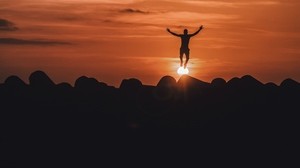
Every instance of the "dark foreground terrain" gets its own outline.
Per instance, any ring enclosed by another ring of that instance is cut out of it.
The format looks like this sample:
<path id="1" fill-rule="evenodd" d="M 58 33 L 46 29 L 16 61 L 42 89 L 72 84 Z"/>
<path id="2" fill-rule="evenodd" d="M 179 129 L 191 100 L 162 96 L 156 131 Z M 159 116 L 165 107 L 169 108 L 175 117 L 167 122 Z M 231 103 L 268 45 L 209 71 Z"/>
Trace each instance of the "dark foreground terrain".
<path id="1" fill-rule="evenodd" d="M 227 82 L 220 78 L 214 79 L 210 84 L 189 76 L 183 76 L 177 81 L 169 76 L 163 77 L 156 86 L 143 85 L 138 79 L 129 79 L 123 80 L 119 88 L 112 87 L 95 79 L 82 76 L 76 80 L 74 87 L 67 83 L 55 84 L 43 71 L 36 71 L 30 75 L 28 85 L 16 76 L 8 77 L 4 83 L 0 85 L 0 127 L 0 167 L 68 167 L 72 166 L 89 167 L 100 166 L 107 163 L 114 167 L 114 165 L 126 165 L 141 162 L 140 168 L 160 160 L 165 161 L 170 158 L 169 164 L 176 163 L 185 156 L 192 160 L 204 160 L 197 154 L 204 153 L 205 157 L 219 155 L 223 158 L 227 158 L 231 152 L 235 153 L 234 161 L 253 158 L 243 155 L 245 154 L 260 158 L 265 161 L 269 158 L 271 163 L 276 163 L 274 156 L 290 154 L 295 150 L 294 145 L 299 132 L 300 124 L 299 120 L 300 114 L 299 106 L 300 102 L 300 84 L 292 79 L 286 79 L 278 86 L 272 83 L 264 84 L 249 75 L 232 79 Z M 220 153 L 219 149 L 224 149 L 225 153 Z"/>

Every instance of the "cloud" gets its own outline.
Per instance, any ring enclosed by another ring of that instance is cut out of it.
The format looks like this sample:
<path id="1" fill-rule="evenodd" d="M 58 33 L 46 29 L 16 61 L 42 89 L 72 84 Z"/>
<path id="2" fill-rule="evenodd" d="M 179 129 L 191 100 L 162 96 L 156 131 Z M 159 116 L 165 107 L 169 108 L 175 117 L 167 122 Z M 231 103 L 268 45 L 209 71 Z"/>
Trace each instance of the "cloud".
<path id="1" fill-rule="evenodd" d="M 28 40 L 12 38 L 0 38 L 0 44 L 17 45 L 70 45 L 71 43 L 59 41 L 43 40 Z"/>
<path id="2" fill-rule="evenodd" d="M 280 2 L 276 0 L 277 1 L 272 0 L 252 1 L 245 2 L 235 1 L 221 1 L 213 0 L 215 1 L 197 0 L 189 0 L 185 1 L 177 0 L 166 0 L 166 1 L 182 3 L 185 4 L 196 5 L 210 7 L 237 7 L 241 6 L 258 5 L 276 5 L 280 4 Z"/>
<path id="3" fill-rule="evenodd" d="M 110 4 L 129 4 L 141 1 L 143 0 L 87 0 L 83 2 L 82 0 L 64 0 L 65 3 L 94 3 L 107 4 L 105 3 Z M 55 0 L 51 0 L 49 1 L 53 1 Z"/>
<path id="4" fill-rule="evenodd" d="M 282 4 L 277 0 L 259 0 L 247 1 L 225 0 L 214 0 L 210 1 L 204 0 L 163 0 L 167 2 L 178 3 L 195 6 L 210 7 L 217 7 L 215 8 L 224 7 L 233 7 L 235 8 L 243 6 L 256 5 L 263 5 L 268 6 L 273 5 L 277 5 Z"/>
<path id="5" fill-rule="evenodd" d="M 230 20 L 231 21 L 235 21 L 239 19 L 238 15 L 227 14 L 205 13 L 194 12 L 184 11 L 169 11 L 171 12 L 157 13 L 153 13 L 146 15 L 121 15 L 114 18 L 111 18 L 111 21 L 116 22 L 135 24 L 144 25 L 161 26 L 165 27 L 166 23 L 168 25 L 188 25 L 192 27 L 194 26 L 195 27 L 199 25 L 199 21 L 206 22 L 206 23 L 210 22 L 226 21 Z"/>
<path id="6" fill-rule="evenodd" d="M 15 24 L 5 19 L 0 19 L 0 32 L 1 30 L 6 31 L 13 31 L 18 29 L 15 25 Z"/>
<path id="7" fill-rule="evenodd" d="M 140 10 L 138 9 L 127 8 L 125 9 L 120 10 L 121 13 L 131 13 L 134 14 L 132 13 L 143 14 L 147 14 L 150 12 Z"/>

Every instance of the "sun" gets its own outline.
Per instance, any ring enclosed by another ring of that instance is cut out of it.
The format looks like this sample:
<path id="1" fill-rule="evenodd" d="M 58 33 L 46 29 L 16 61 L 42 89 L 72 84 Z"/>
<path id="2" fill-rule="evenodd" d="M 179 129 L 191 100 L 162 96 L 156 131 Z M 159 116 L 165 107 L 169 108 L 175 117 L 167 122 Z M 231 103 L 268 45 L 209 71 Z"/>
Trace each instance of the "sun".
<path id="1" fill-rule="evenodd" d="M 189 72 L 188 68 L 179 67 L 177 71 L 178 74 L 181 75 L 188 74 Z"/>

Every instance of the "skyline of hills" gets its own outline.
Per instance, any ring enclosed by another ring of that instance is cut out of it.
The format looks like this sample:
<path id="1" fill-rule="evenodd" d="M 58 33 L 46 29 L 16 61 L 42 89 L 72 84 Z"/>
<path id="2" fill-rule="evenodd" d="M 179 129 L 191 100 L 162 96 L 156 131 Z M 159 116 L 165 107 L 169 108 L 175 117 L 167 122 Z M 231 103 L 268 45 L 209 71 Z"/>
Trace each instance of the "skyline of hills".
<path id="1" fill-rule="evenodd" d="M 6 78 L 3 83 L 0 83 L 0 84 L 4 84 L 9 83 L 13 81 L 19 83 L 23 83 L 23 85 L 30 85 L 33 83 L 37 82 L 38 78 L 40 78 L 46 82 L 51 83 L 52 85 L 68 84 L 74 87 L 78 81 L 84 78 L 88 78 L 92 80 L 94 80 L 94 82 L 99 82 L 96 78 L 84 76 L 85 75 L 81 76 L 75 80 L 74 84 L 66 82 L 59 82 L 56 84 L 55 83 L 45 72 L 38 70 L 32 73 L 31 73 L 28 79 L 29 82 L 27 83 L 17 76 L 15 75 L 11 75 Z M 232 81 L 237 81 L 241 79 L 244 80 L 250 80 L 250 78 L 258 83 L 260 83 L 264 85 L 268 85 L 281 86 L 286 84 L 286 82 L 291 83 L 298 83 L 299 85 L 299 82 L 291 78 L 287 78 L 282 80 L 279 84 L 277 84 L 273 82 L 266 82 L 264 83 L 256 79 L 252 76 L 248 74 L 247 74 L 240 77 L 233 77 L 230 79 L 226 81 L 225 79 L 217 77 L 210 81 L 203 81 L 201 80 L 188 75 L 180 75 L 179 79 L 177 81 L 174 77 L 167 75 L 175 80 L 175 82 L 179 83 L 183 80 L 181 79 L 184 78 L 189 77 L 204 83 L 210 84 L 219 83 L 224 83 L 226 84 L 234 82 Z M 127 80 L 134 79 L 138 80 L 143 86 L 143 82 L 136 78 L 132 77 L 132 78 L 123 79 L 120 84 L 119 87 L 115 87 L 117 88 L 121 87 L 122 83 Z M 158 84 L 165 77 L 163 77 L 156 83 Z M 104 80 L 99 83 L 101 83 L 107 85 Z M 110 87 L 114 87 L 116 86 L 112 86 Z"/>
<path id="2" fill-rule="evenodd" d="M 276 147 L 271 146 L 267 156 L 273 159 L 274 150 L 282 151 L 286 148 L 286 144 L 291 144 L 292 136 L 296 136 L 300 126 L 299 121 L 300 115 L 298 109 L 300 97 L 300 83 L 291 79 L 286 79 L 278 86 L 273 83 L 264 84 L 249 75 L 238 78 L 233 78 L 227 82 L 223 79 L 217 78 L 210 83 L 185 75 L 177 81 L 171 76 L 163 76 L 156 86 L 144 85 L 138 79 L 132 78 L 123 80 L 119 88 L 108 85 L 93 78 L 82 76 L 75 81 L 74 87 L 68 83 L 55 84 L 47 74 L 41 71 L 35 71 L 29 77 L 30 84 L 26 83 L 16 76 L 9 76 L 0 87 L 0 157 L 0 166 L 7 166 L 20 167 L 38 165 L 44 167 L 63 164 L 70 165 L 104 165 L 105 158 L 115 160 L 123 159 L 132 163 L 136 161 L 135 158 L 151 155 L 173 158 L 172 150 L 168 150 L 165 154 L 156 153 L 167 146 L 174 150 L 180 147 L 190 146 L 183 155 L 198 147 L 197 151 L 203 151 L 203 147 L 208 147 L 207 152 L 214 148 L 230 147 L 230 151 L 240 149 L 240 145 L 249 144 L 251 149 L 242 152 L 251 155 L 261 155 L 257 152 L 266 147 L 262 140 L 268 142 L 267 145 L 275 144 Z"/>

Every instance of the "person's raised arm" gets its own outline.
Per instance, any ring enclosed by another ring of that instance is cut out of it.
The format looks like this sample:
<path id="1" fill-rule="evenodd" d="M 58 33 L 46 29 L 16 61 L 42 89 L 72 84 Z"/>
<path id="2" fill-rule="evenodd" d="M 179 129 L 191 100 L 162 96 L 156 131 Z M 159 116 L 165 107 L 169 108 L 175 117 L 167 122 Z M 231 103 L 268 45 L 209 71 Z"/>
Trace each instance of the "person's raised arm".
<path id="1" fill-rule="evenodd" d="M 167 31 L 171 34 L 175 36 L 180 36 L 180 35 L 175 33 L 169 30 L 171 29 L 167 28 Z"/>
<path id="2" fill-rule="evenodd" d="M 198 34 L 203 28 L 203 25 L 201 25 L 197 31 L 195 33 L 191 34 L 190 35 L 190 36 L 194 36 Z"/>

